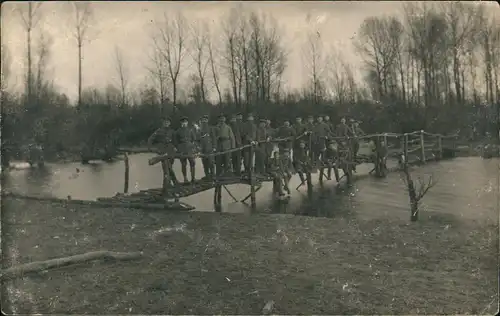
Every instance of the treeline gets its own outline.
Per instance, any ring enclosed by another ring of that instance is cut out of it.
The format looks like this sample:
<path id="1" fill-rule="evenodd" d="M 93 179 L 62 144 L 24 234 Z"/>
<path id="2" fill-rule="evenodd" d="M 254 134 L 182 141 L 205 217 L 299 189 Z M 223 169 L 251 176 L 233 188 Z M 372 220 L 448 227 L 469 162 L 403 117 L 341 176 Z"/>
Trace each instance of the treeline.
<path id="1" fill-rule="evenodd" d="M 233 8 L 221 23 L 221 32 L 216 33 L 204 22 L 189 23 L 181 13 L 158 22 L 151 34 L 151 47 L 148 52 L 150 80 L 139 89 L 131 89 L 127 64 L 138 61 L 124 60 L 120 47 L 110 47 L 115 56 L 116 80 L 105 87 L 84 87 L 81 74 L 83 66 L 81 54 L 88 39 L 98 34 L 93 28 L 92 3 L 69 3 L 73 16 L 74 41 L 79 53 L 74 62 L 79 64 L 78 98 L 74 104 L 54 87 L 47 70 L 51 55 L 51 35 L 36 31 L 43 12 L 43 5 L 29 2 L 18 10 L 19 18 L 26 32 L 27 44 L 24 92 L 18 95 L 9 89 L 9 48 L 2 42 L 2 145 L 14 152 L 28 142 L 37 142 L 43 145 L 49 157 L 75 151 L 84 143 L 108 140 L 116 144 L 137 145 L 144 141 L 166 115 L 175 120 L 185 115 L 195 120 L 205 113 L 214 117 L 219 113 L 251 112 L 279 123 L 285 117 L 305 116 L 309 114 L 328 114 L 336 121 L 342 116 L 353 116 L 363 121 L 364 130 L 403 132 L 422 129 L 443 133 L 460 132 L 468 138 L 474 128 L 479 137 L 488 133 L 497 134 L 500 102 L 500 20 L 486 6 L 460 2 L 404 4 L 402 16 L 369 17 L 363 22 L 353 43 L 364 63 L 358 66 L 347 63 L 340 49 L 326 47 L 323 35 L 312 29 L 302 48 L 303 65 L 290 65 L 282 30 L 270 15 Z M 287 67 L 302 67 L 307 76 L 307 83 L 299 92 L 285 89 L 284 73 Z M 362 67 L 363 79 L 359 81 L 354 67 Z"/>

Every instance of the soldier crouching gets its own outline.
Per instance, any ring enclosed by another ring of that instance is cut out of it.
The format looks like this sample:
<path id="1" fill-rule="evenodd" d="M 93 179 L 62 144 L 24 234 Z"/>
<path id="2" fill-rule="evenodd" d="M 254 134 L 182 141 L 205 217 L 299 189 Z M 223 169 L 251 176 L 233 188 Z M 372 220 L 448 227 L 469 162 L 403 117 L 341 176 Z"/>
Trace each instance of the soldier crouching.
<path id="1" fill-rule="evenodd" d="M 274 193 L 276 193 L 281 196 L 285 195 L 283 189 L 290 195 L 290 191 L 288 185 L 289 180 L 291 177 L 291 171 L 287 169 L 286 163 L 280 155 L 278 151 L 275 151 L 272 158 L 270 159 L 269 166 L 270 175 L 272 176 L 273 180 Z"/>
<path id="2" fill-rule="evenodd" d="M 310 157 L 307 150 L 306 145 L 304 140 L 299 140 L 299 144 L 297 148 L 294 149 L 293 154 L 293 163 L 295 170 L 298 174 L 302 184 L 306 181 L 304 174 L 310 171 Z"/>
<path id="3" fill-rule="evenodd" d="M 325 165 L 327 168 L 327 178 L 331 180 L 331 174 L 332 168 L 333 168 L 336 181 L 338 182 L 340 178 L 339 179 L 339 174 L 337 165 L 336 165 L 339 157 L 338 156 L 338 152 L 336 146 L 336 142 L 332 141 L 330 141 L 325 151 L 323 159 L 323 167 L 320 173 L 320 180 L 323 175 L 324 167 Z"/>

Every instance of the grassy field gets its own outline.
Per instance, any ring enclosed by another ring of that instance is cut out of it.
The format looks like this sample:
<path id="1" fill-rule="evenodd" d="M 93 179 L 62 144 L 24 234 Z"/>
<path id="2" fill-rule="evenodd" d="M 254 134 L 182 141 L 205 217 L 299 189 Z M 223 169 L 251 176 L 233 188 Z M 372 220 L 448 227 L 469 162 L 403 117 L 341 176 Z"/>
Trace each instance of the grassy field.
<path id="1" fill-rule="evenodd" d="M 353 217 L 329 219 L 284 215 L 256 215 L 200 213 L 172 213 L 114 209 L 68 208 L 47 203 L 4 198 L 2 212 L 3 269 L 17 264 L 101 250 L 120 251 L 144 251 L 144 258 L 137 261 L 86 263 L 24 276 L 2 283 L 3 311 L 9 313 L 84 314 L 260 314 L 265 303 L 274 301 L 273 314 L 493 314 L 498 308 L 498 223 L 483 221 L 459 221 L 452 217 L 422 214 L 419 222 L 413 223 L 392 218 L 364 220 Z"/>

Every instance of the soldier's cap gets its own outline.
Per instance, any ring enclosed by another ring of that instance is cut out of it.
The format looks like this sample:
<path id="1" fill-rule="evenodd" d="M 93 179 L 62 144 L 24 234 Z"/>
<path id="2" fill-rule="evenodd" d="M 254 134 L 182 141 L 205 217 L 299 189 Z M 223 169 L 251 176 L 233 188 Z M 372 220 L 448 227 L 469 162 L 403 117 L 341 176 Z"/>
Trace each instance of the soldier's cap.
<path id="1" fill-rule="evenodd" d="M 260 118 L 260 122 L 263 123 L 267 123 L 267 119 L 262 118 L 261 120 Z"/>
<path id="2" fill-rule="evenodd" d="M 299 116 L 294 119 L 298 120 L 301 120 L 303 118 Z"/>
<path id="3" fill-rule="evenodd" d="M 202 119 L 207 119 L 208 121 L 209 117 L 208 115 L 204 115 L 203 114 Z"/>
<path id="4" fill-rule="evenodd" d="M 314 118 L 314 116 L 312 115 L 308 115 L 308 118 Z"/>
<path id="5" fill-rule="evenodd" d="M 167 117 L 163 119 L 163 122 L 171 122 L 170 118 Z"/>
<path id="6" fill-rule="evenodd" d="M 224 119 L 226 118 L 224 114 L 220 114 L 218 117 L 219 120 Z"/>
<path id="7" fill-rule="evenodd" d="M 237 114 L 233 114 L 232 116 L 231 114 L 231 118 L 237 118 Z"/>
<path id="8" fill-rule="evenodd" d="M 251 113 L 247 114 L 247 117 L 253 117 L 255 116 Z"/>
<path id="9" fill-rule="evenodd" d="M 235 116 L 243 116 L 241 112 L 237 113 L 236 114 Z"/>
<path id="10" fill-rule="evenodd" d="M 286 118 L 282 121 L 285 122 L 290 122 L 290 120 Z"/>
<path id="11" fill-rule="evenodd" d="M 184 116 L 185 117 L 183 117 L 179 120 L 182 122 L 184 122 L 188 121 L 188 118 Z"/>

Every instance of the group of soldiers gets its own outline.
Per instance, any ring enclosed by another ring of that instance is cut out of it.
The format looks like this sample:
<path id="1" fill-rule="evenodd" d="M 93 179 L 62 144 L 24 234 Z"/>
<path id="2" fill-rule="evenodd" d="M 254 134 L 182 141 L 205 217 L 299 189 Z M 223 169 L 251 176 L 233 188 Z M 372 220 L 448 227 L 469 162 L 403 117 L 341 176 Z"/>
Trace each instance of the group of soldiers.
<path id="1" fill-rule="evenodd" d="M 272 128 L 270 119 L 260 119 L 257 125 L 253 114 L 248 114 L 244 121 L 242 113 L 231 116 L 228 123 L 224 115 L 219 115 L 217 125 L 210 125 L 208 115 L 203 116 L 198 123 L 190 125 L 186 117 L 181 118 L 181 126 L 176 130 L 171 127 L 171 122 L 168 118 L 163 121 L 163 125 L 154 132 L 148 139 L 148 146 L 156 145 L 157 154 L 167 155 L 167 159 L 162 162 L 163 171 L 169 176 L 171 185 L 177 185 L 178 181 L 172 168 L 175 158 L 180 158 L 184 182 L 189 182 L 187 175 L 187 168 L 188 162 L 190 167 L 191 182 L 196 181 L 195 164 L 195 156 L 201 156 L 205 177 L 210 178 L 227 174 L 239 175 L 246 174 L 252 166 L 257 174 L 269 174 L 276 178 L 287 179 L 291 177 L 292 169 L 297 172 L 303 182 L 305 169 L 315 162 L 337 160 L 337 147 L 346 145 L 340 139 L 348 137 L 353 139 L 364 134 L 359 126 L 359 122 L 352 120 L 349 125 L 344 117 L 338 125 L 333 124 L 328 116 L 319 116 L 315 119 L 311 114 L 304 123 L 301 117 L 297 117 L 292 125 L 289 119 L 285 119 L 280 127 Z M 354 155 L 359 148 L 358 142 L 354 141 Z M 252 165 L 251 146 L 255 154 L 254 164 Z M 275 152 L 275 145 L 280 149 Z"/>

